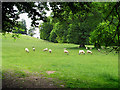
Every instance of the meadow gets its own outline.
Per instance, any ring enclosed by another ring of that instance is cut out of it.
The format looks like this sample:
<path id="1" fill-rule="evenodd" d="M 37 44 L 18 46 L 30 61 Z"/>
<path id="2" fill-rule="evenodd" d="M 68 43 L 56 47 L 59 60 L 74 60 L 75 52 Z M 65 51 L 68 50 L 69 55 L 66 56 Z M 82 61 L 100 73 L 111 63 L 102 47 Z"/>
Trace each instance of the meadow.
<path id="1" fill-rule="evenodd" d="M 26 71 L 33 73 L 35 72 L 40 73 L 49 78 L 54 78 L 54 83 L 57 80 L 63 81 L 61 83 L 65 85 L 65 88 L 118 88 L 118 54 L 110 53 L 107 55 L 103 53 L 99 52 L 95 49 L 92 49 L 93 54 L 91 55 L 92 54 L 79 55 L 79 50 L 81 49 L 86 51 L 88 51 L 83 48 L 78 48 L 78 45 L 74 44 L 60 43 L 54 43 L 24 35 L 20 35 L 20 37 L 15 40 L 12 38 L 10 34 L 7 34 L 6 37 L 2 35 L 2 69 L 3 73 L 6 71 L 11 70 L 22 73 L 23 73 L 25 78 L 26 76 L 27 78 L 25 70 Z M 52 49 L 52 53 L 46 52 L 43 51 L 44 48 Z M 64 49 L 65 47 L 69 51 L 69 55 L 68 55 L 64 53 Z M 45 72 L 48 71 L 57 71 L 54 73 L 49 75 Z M 24 52 L 26 47 L 31 51 L 28 53 Z M 32 50 L 33 46 L 37 49 L 34 53 Z M 106 50 L 102 50 L 100 51 L 104 51 Z M 85 45 L 88 46 L 90 45 Z"/>

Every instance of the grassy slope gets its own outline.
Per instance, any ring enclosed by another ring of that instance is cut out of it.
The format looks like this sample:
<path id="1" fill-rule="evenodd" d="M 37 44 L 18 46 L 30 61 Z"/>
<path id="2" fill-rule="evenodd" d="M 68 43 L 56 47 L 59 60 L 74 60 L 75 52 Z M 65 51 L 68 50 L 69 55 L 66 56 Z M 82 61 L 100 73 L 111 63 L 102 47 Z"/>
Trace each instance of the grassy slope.
<path id="1" fill-rule="evenodd" d="M 78 50 L 77 45 L 71 44 L 64 44 L 52 43 L 42 40 L 34 38 L 27 36 L 20 36 L 20 38 L 15 41 L 11 37 L 11 35 L 7 35 L 6 39 L 4 36 L 2 39 L 2 66 L 3 70 L 18 70 L 16 71 L 26 70 L 30 72 L 37 72 L 41 73 L 45 75 L 48 77 L 52 77 L 57 78 L 64 81 L 66 87 L 75 88 L 105 88 L 109 87 L 110 88 L 117 88 L 118 82 L 118 57 L 117 53 L 115 56 L 112 52 L 108 55 L 103 54 L 94 49 L 92 50 L 93 54 L 93 55 L 88 54 L 84 55 L 78 55 L 79 48 Z M 51 54 L 48 52 L 43 52 L 43 49 L 46 48 L 46 47 L 52 49 L 52 53 Z M 68 55 L 64 54 L 63 51 L 64 48 L 68 48 L 66 49 L 71 53 Z M 46 73 L 46 71 L 56 71 L 54 74 L 48 75 Z M 30 51 L 30 53 L 26 53 L 24 49 L 27 47 Z M 36 49 L 36 51 L 34 52 L 32 51 L 32 47 L 33 45 Z"/>

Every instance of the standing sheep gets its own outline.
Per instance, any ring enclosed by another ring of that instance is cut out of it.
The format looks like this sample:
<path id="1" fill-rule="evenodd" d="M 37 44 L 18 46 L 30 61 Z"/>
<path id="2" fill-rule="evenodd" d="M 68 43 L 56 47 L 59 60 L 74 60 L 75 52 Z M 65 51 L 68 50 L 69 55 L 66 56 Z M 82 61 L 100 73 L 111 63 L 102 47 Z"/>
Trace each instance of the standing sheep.
<path id="1" fill-rule="evenodd" d="M 49 49 L 49 53 L 53 52 L 51 51 L 53 50 Z"/>
<path id="2" fill-rule="evenodd" d="M 92 47 L 89 48 L 92 49 Z"/>
<path id="3" fill-rule="evenodd" d="M 79 50 L 79 56 L 81 54 L 85 54 L 84 50 Z"/>
<path id="4" fill-rule="evenodd" d="M 87 49 L 87 53 L 91 53 L 92 55 L 92 51 L 88 50 Z"/>
<path id="5" fill-rule="evenodd" d="M 29 49 L 27 48 L 25 48 L 25 51 L 29 53 Z"/>
<path id="6" fill-rule="evenodd" d="M 33 50 L 34 52 L 35 50 L 34 46 L 33 48 L 32 46 Z"/>
<path id="7" fill-rule="evenodd" d="M 89 47 L 86 47 L 86 51 L 88 48 Z"/>

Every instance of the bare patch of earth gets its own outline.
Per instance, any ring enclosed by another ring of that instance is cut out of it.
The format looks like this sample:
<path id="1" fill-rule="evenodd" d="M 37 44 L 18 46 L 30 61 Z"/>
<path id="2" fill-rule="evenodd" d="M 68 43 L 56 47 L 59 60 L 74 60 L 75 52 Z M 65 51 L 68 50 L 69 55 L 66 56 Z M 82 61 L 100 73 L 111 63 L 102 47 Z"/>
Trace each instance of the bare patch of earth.
<path id="1" fill-rule="evenodd" d="M 54 82 L 55 78 L 53 81 L 53 78 L 48 78 L 43 76 L 43 75 L 36 72 L 37 73 L 31 73 L 26 71 L 25 77 L 24 74 L 22 76 L 21 73 L 16 73 L 12 71 L 6 71 L 3 73 L 2 80 L 2 88 L 64 88 L 64 85 L 60 84 L 61 82 L 61 81 L 59 82 L 58 80 L 58 83 Z"/>

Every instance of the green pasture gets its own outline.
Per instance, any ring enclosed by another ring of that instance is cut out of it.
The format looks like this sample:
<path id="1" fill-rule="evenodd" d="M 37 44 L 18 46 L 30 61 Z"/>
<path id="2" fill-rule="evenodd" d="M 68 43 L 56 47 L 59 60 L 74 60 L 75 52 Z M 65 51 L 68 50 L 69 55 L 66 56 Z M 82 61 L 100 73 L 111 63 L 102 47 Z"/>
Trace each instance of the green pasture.
<path id="1" fill-rule="evenodd" d="M 2 69 L 3 73 L 6 71 L 10 70 L 14 70 L 15 72 L 19 72 L 24 74 L 24 76 L 27 76 L 25 71 L 27 71 L 32 72 L 30 73 L 37 72 L 43 74 L 44 76 L 54 78 L 54 82 L 58 81 L 62 81 L 61 83 L 65 85 L 66 88 L 117 88 L 118 86 L 118 54 L 116 54 L 112 52 L 111 53 L 107 55 L 101 52 L 103 52 L 106 50 L 101 50 L 99 53 L 96 49 L 92 49 L 93 54 L 91 55 L 92 54 L 79 55 L 79 50 L 83 50 L 87 51 L 83 48 L 78 48 L 78 45 L 73 44 L 61 43 L 54 43 L 31 37 L 30 36 L 20 35 L 20 37 L 15 40 L 11 37 L 11 34 L 7 34 L 6 37 L 2 35 Z M 43 51 L 44 48 L 52 49 L 52 53 L 46 52 Z M 65 47 L 69 51 L 69 55 L 68 55 L 64 53 L 64 49 Z M 49 75 L 45 72 L 48 71 L 57 71 L 54 73 Z M 25 48 L 28 48 L 30 52 L 28 53 L 25 52 Z M 36 52 L 32 51 L 32 50 L 33 45 L 36 49 Z"/>

